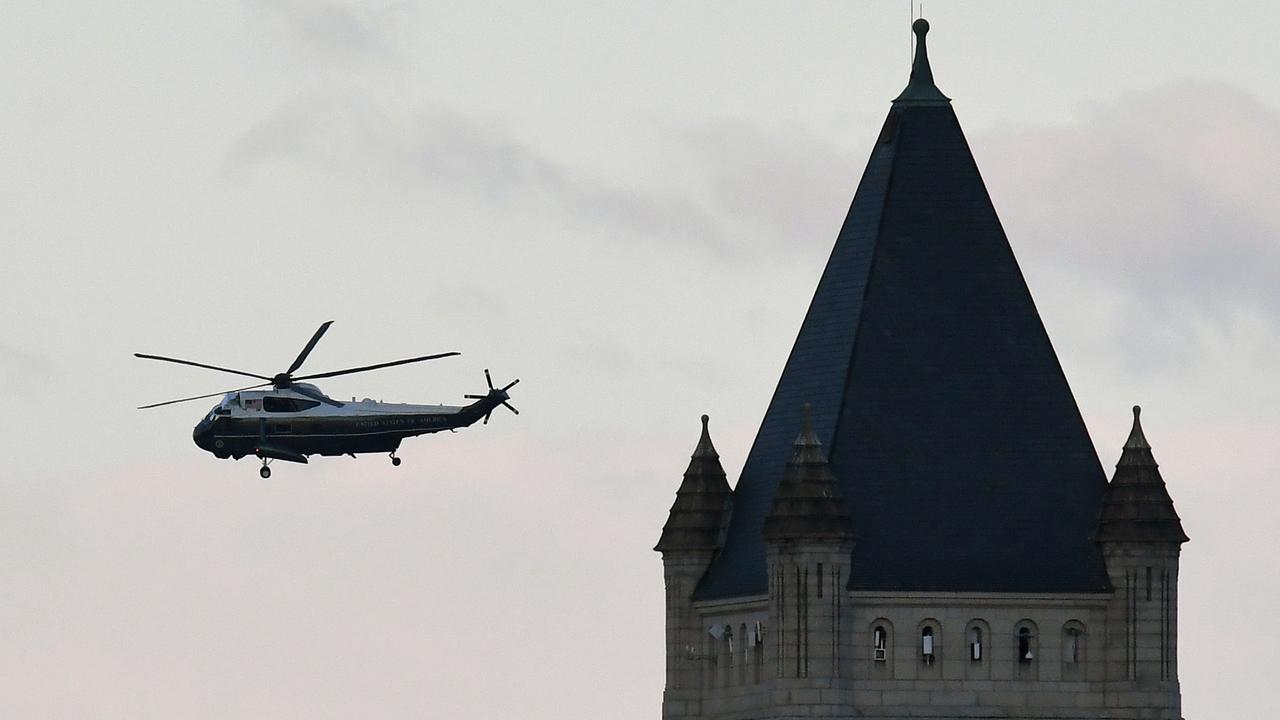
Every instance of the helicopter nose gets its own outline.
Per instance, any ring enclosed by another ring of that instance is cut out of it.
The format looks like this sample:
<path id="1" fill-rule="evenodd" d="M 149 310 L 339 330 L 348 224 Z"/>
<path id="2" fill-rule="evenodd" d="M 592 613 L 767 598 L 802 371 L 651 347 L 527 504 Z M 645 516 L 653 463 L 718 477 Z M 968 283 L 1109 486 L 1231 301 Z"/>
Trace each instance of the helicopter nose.
<path id="1" fill-rule="evenodd" d="M 212 423 L 203 421 L 197 425 L 193 431 L 193 439 L 196 445 L 202 449 L 208 451 L 212 451 L 213 447 L 212 428 Z"/>

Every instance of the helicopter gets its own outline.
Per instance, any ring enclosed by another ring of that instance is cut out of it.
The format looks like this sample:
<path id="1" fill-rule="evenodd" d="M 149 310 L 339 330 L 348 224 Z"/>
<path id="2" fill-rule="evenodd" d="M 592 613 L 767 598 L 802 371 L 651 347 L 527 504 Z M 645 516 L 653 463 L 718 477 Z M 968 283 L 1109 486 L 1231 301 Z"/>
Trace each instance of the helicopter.
<path id="1" fill-rule="evenodd" d="M 260 477 L 271 477 L 270 463 L 274 460 L 306 464 L 310 455 L 333 456 L 367 453 L 388 453 L 394 467 L 402 463 L 395 453 L 405 438 L 469 426 L 480 420 L 487 424 L 493 411 L 500 405 L 518 415 L 519 411 L 509 403 L 509 391 L 520 379 L 495 388 L 488 369 L 484 370 L 488 391 L 482 395 L 466 394 L 474 403 L 462 406 L 386 403 L 369 399 L 347 402 L 331 398 L 313 384 L 304 381 L 335 377 L 459 355 L 453 351 L 322 373 L 294 376 L 333 322 L 323 322 L 286 371 L 270 376 L 159 355 L 133 353 L 138 358 L 181 364 L 259 379 L 266 382 L 237 389 L 143 405 L 138 410 L 221 396 L 221 400 L 197 423 L 192 434 L 195 445 L 221 459 L 237 459 L 250 455 L 261 459 Z"/>

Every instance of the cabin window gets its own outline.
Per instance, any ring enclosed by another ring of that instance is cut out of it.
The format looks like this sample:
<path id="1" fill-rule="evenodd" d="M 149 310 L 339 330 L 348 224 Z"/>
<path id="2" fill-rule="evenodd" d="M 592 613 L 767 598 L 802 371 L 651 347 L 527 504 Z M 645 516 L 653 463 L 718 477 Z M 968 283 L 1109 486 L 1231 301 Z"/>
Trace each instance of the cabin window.
<path id="1" fill-rule="evenodd" d="M 935 638 L 933 626 L 925 626 L 921 632 L 921 657 L 923 662 L 927 665 L 933 664 L 935 657 Z"/>
<path id="2" fill-rule="evenodd" d="M 972 662 L 981 662 L 983 658 L 983 641 L 981 628 L 975 626 L 969 629 L 969 640 L 970 658 Z"/>
<path id="3" fill-rule="evenodd" d="M 887 658 L 887 632 L 883 626 L 876 626 L 873 631 L 873 657 L 876 662 L 886 662 Z"/>
<path id="4" fill-rule="evenodd" d="M 246 410 L 258 411 L 262 409 L 262 399 L 244 399 L 243 403 Z"/>

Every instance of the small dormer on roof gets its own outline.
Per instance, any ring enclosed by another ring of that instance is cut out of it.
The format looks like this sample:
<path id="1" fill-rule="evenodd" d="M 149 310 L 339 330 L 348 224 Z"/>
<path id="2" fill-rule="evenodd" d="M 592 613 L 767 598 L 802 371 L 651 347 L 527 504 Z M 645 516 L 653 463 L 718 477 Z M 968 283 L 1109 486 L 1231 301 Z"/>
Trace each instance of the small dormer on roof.
<path id="1" fill-rule="evenodd" d="M 945 105 L 950 103 L 950 98 L 946 97 L 935 85 L 926 47 L 926 35 L 930 27 L 927 20 L 920 18 L 913 23 L 912 30 L 916 37 L 916 48 L 908 85 L 893 102 L 894 106 L 915 105 Z"/>
<path id="2" fill-rule="evenodd" d="M 720 547 L 732 507 L 732 493 L 718 455 L 711 440 L 708 427 L 709 416 L 701 415 L 702 432 L 680 486 L 659 540 L 654 550 L 661 552 L 684 550 L 714 550 Z"/>
<path id="3" fill-rule="evenodd" d="M 1134 419 L 1132 429 L 1104 498 L 1097 538 L 1098 542 L 1183 543 L 1189 540 L 1184 531 L 1140 423 L 1140 406 L 1133 406 Z"/>
<path id="4" fill-rule="evenodd" d="M 846 541 L 852 539 L 850 514 L 841 497 L 836 479 L 831 471 L 820 441 L 813 427 L 811 406 L 805 404 L 802 430 L 793 447 L 793 451 L 775 495 L 772 508 L 765 520 L 763 534 L 765 541 L 770 543 L 797 540 L 825 540 Z"/>

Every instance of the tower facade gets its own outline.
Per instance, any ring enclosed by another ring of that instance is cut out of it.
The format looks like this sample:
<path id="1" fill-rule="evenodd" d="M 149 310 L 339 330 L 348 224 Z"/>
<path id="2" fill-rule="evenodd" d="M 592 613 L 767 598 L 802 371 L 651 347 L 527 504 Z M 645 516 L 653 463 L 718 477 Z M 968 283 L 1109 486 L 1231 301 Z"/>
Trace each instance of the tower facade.
<path id="1" fill-rule="evenodd" d="M 926 50 L 927 21 L 919 20 L 911 78 L 889 112 L 741 475 L 731 492 L 705 428 L 659 544 L 667 579 L 667 682 L 663 717 L 722 719 L 828 717 L 1181 718 L 1176 656 L 1178 552 L 1185 535 L 1137 419 L 1112 480 L 1108 482 L 949 101 L 935 85 Z"/>

